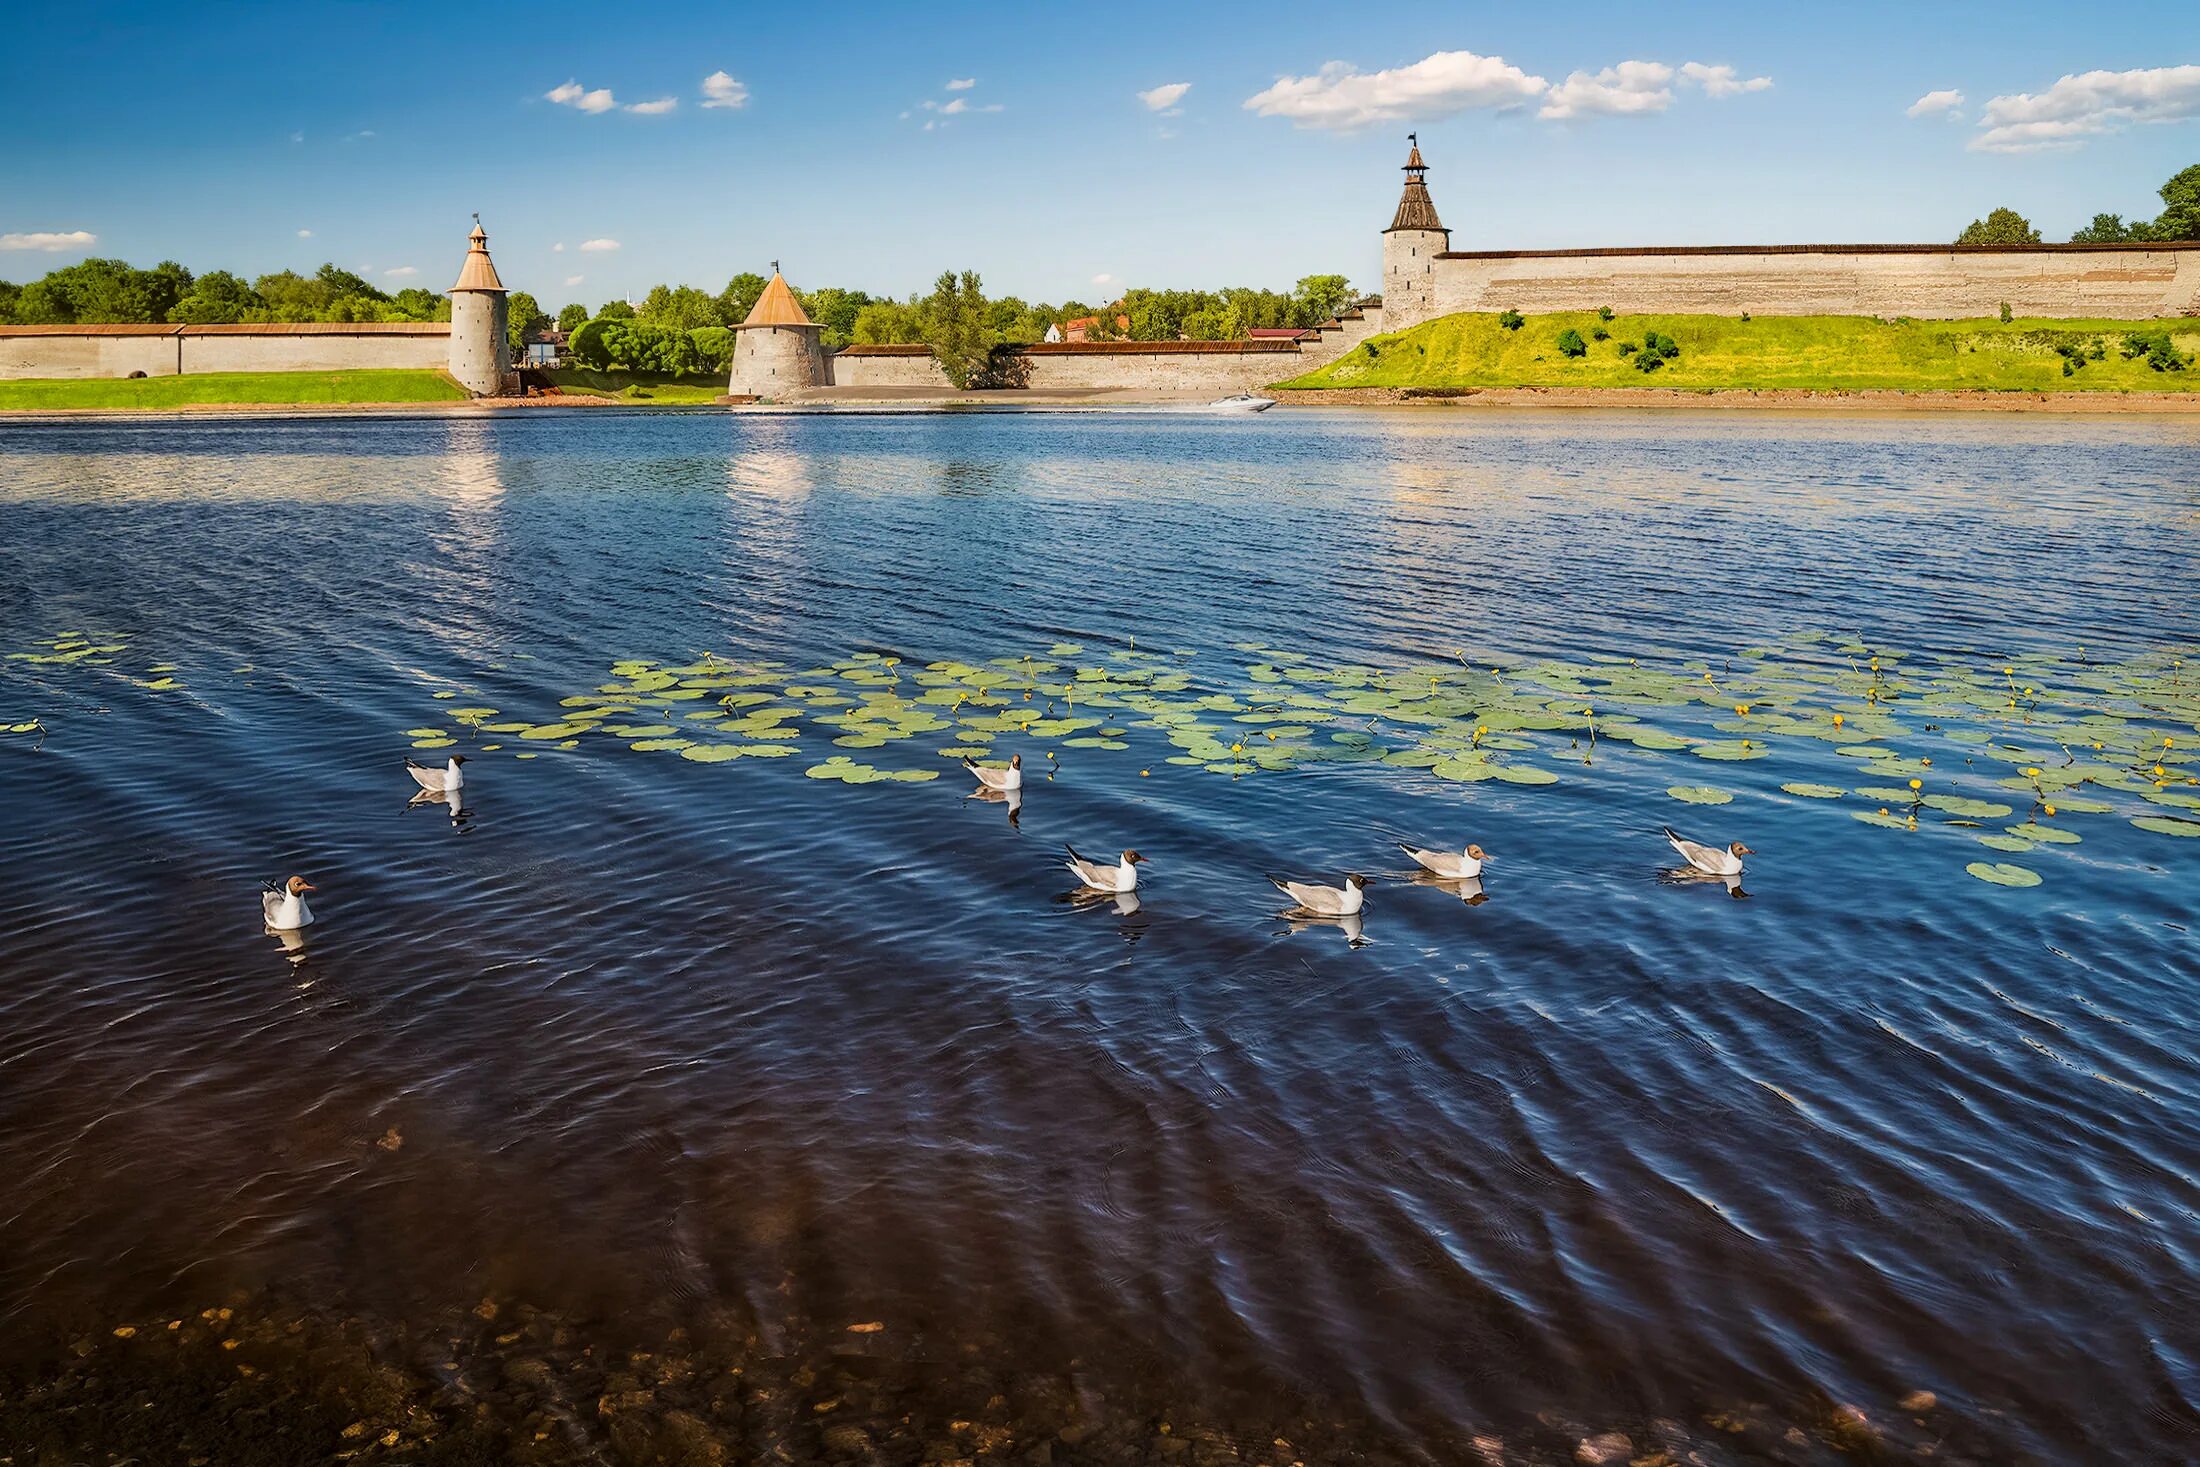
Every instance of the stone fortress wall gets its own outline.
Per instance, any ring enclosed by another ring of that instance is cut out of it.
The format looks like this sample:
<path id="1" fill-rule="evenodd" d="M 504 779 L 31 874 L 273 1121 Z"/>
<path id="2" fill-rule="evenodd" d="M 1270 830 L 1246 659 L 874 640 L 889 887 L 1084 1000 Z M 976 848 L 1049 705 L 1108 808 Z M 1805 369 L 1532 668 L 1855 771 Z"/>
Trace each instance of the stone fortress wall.
<path id="1" fill-rule="evenodd" d="M 1992 247 L 1831 245 L 1441 253 L 1435 256 L 1428 317 L 1461 312 L 1585 310 L 1605 305 L 1624 313 L 1905 316 L 1932 319 L 1994 317 L 2005 302 L 2016 316 L 2129 319 L 2200 315 L 2200 243 L 2176 245 L 2047 245 L 2011 248 Z"/>
<path id="2" fill-rule="evenodd" d="M 224 372 L 338 371 L 376 369 L 445 369 L 452 355 L 451 327 L 446 323 L 307 323 L 274 325 L 0 326 L 0 379 L 59 378 L 123 378 L 139 372 L 152 376 Z"/>

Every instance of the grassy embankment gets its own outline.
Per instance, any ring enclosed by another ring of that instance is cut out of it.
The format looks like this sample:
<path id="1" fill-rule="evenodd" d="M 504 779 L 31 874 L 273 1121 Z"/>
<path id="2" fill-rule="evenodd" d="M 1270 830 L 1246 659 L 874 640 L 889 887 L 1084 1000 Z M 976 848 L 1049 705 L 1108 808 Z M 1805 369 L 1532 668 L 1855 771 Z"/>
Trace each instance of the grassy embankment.
<path id="1" fill-rule="evenodd" d="M 440 371 L 392 369 L 334 372 L 217 373 L 125 379 L 36 379 L 0 381 L 0 410 L 137 409 L 171 409 L 195 406 L 245 405 L 254 406 L 436 403 L 466 400 L 468 394 Z"/>
<path id="2" fill-rule="evenodd" d="M 724 375 L 687 376 L 619 371 L 600 372 L 587 369 L 569 368 L 548 371 L 548 378 L 564 393 L 673 405 L 708 404 L 728 392 Z"/>
<path id="3" fill-rule="evenodd" d="M 1606 323 L 1591 311 L 1529 315 L 1518 329 L 1506 330 L 1496 314 L 1468 313 L 1440 318 L 1399 334 L 1377 337 L 1322 368 L 1277 385 L 1283 389 L 1358 388 L 1642 387 L 1685 390 L 2132 391 L 2200 391 L 2200 363 L 2183 371 L 2160 371 L 2121 353 L 2126 334 L 2167 330 L 2182 353 L 2200 358 L 2200 321 L 2128 321 L 2043 319 L 1928 321 L 1827 316 L 1742 318 L 1705 315 L 1618 315 Z M 1656 371 L 1644 372 L 1619 350 L 1623 342 L 1641 343 L 1650 331 L 1672 338 L 1681 351 Z M 1587 343 L 1587 356 L 1570 359 L 1559 350 L 1558 337 L 1571 328 Z M 2090 355 L 2097 342 L 2103 355 L 2065 372 L 2061 345 Z M 1610 339 L 1590 339 L 1600 326 Z"/>

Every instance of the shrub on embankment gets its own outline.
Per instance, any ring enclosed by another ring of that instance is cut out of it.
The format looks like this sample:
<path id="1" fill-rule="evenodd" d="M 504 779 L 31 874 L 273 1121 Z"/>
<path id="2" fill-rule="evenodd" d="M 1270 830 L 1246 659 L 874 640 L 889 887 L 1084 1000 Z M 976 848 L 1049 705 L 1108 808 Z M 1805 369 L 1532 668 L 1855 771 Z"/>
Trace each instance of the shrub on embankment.
<path id="1" fill-rule="evenodd" d="M 1355 388 L 1624 387 L 1649 385 L 1631 358 L 1651 339 L 1678 345 L 1654 376 L 1655 386 L 1682 390 L 1851 390 L 2200 391 L 2200 367 L 2177 369 L 2174 358 L 2200 355 L 2200 321 L 2133 321 L 2036 319 L 1932 321 L 1862 317 L 1755 317 L 1619 314 L 1604 323 L 1595 311 L 1530 314 L 1519 329 L 1506 329 L 1497 314 L 1463 313 L 1371 340 L 1333 363 L 1278 385 L 1284 389 Z M 1568 333 L 1595 338 L 1601 328 L 1609 339 L 1591 339 L 1583 355 L 1570 357 L 1559 343 Z M 2134 356 L 2122 350 L 2127 337 L 2146 338 L 2150 348 Z M 2152 350 L 2156 336 L 2170 340 L 2171 354 Z"/>

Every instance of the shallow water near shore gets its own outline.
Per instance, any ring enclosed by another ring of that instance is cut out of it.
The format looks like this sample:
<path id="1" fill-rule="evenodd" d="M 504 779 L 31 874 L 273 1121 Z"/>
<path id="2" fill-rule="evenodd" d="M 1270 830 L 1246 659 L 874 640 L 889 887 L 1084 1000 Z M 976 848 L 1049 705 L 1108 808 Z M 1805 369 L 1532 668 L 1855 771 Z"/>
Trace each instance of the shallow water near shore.
<path id="1" fill-rule="evenodd" d="M 1465 414 L 657 416 L 608 409 L 499 416 L 0 425 L 0 1371 L 16 1383 L 140 1371 L 251 1320 L 249 1388 L 311 1402 L 300 1450 L 415 1460 L 462 1415 L 496 1450 L 688 1461 L 621 1419 L 668 1412 L 757 1452 L 915 1460 L 928 1430 L 973 1460 L 1325 1460 L 1569 1459 L 1583 1440 L 1645 1458 L 2180 1460 L 2200 1433 L 2200 763 L 2200 423 Z M 313 1398 L 335 1339 L 414 1380 L 429 1427 Z M 1137 905 L 1070 901 L 1062 845 L 1150 857 Z M 1338 879 L 1372 879 L 1358 925 L 1291 920 L 1263 874 Z M 1675 878 L 1662 827 L 1757 848 L 1740 887 Z M 257 885 L 297 871 L 317 883 L 315 926 L 288 944 L 261 930 Z M 1399 840 L 1492 852 L 1480 892 L 1412 880 Z M 469 755 L 465 808 L 415 804 L 399 759 Z M 978 800 L 947 749 L 1026 761 L 1021 806 Z M 15 1394 L 16 1430 L 103 1446 Z"/>

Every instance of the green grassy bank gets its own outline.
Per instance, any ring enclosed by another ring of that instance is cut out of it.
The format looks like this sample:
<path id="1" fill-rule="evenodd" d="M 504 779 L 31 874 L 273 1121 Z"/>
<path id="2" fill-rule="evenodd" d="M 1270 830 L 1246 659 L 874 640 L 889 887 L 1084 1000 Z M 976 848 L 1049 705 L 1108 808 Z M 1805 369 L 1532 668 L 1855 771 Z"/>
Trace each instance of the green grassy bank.
<path id="1" fill-rule="evenodd" d="M 1603 322 L 1593 311 L 1528 315 L 1518 329 L 1505 329 L 1498 315 L 1473 313 L 1443 317 L 1398 334 L 1373 338 L 1330 365 L 1277 385 L 1284 389 L 1350 388 L 1641 387 L 1688 390 L 2173 391 L 2200 392 L 2200 319 L 2150 322 L 2045 319 L 1929 321 L 1836 316 L 1742 318 L 1705 315 L 1620 315 Z M 2166 372 L 2122 354 L 2127 334 L 2164 332 L 2194 366 Z M 1680 348 L 1655 371 L 1643 372 L 1620 348 L 1656 332 Z M 1563 355 L 1558 340 L 1568 329 L 1578 333 L 1588 350 L 1580 358 Z"/>
<path id="2" fill-rule="evenodd" d="M 613 398 L 627 401 L 652 402 L 674 405 L 709 403 L 728 392 L 724 375 L 689 376 L 570 368 L 549 371 L 546 375 L 563 392 Z"/>
<path id="3" fill-rule="evenodd" d="M 36 379 L 0 381 L 0 410 L 133 409 L 170 409 L 193 406 L 441 403 L 466 400 L 468 394 L 442 373 L 430 370 L 370 370 L 337 372 L 220 373 L 128 379 Z"/>

